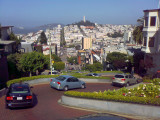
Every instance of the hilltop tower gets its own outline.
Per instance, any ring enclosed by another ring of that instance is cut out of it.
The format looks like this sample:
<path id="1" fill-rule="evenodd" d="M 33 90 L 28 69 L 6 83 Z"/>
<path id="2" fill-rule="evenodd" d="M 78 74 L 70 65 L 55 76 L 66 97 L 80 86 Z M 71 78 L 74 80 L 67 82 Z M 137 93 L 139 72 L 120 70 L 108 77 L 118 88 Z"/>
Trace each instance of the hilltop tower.
<path id="1" fill-rule="evenodd" d="M 83 20 L 85 22 L 86 22 L 85 17 L 84 15 Z"/>

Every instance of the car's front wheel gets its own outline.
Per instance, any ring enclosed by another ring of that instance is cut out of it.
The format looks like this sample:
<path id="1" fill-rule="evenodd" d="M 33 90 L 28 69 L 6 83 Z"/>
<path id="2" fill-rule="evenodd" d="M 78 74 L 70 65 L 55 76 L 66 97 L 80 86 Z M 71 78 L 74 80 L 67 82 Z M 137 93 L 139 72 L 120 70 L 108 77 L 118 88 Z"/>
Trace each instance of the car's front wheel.
<path id="1" fill-rule="evenodd" d="M 68 86 L 65 86 L 64 89 L 64 91 L 67 91 L 68 90 Z"/>
<path id="2" fill-rule="evenodd" d="M 130 84 L 128 83 L 126 83 L 126 87 L 129 87 Z"/>
<path id="3" fill-rule="evenodd" d="M 85 84 L 82 84 L 81 87 L 83 90 L 85 88 Z"/>

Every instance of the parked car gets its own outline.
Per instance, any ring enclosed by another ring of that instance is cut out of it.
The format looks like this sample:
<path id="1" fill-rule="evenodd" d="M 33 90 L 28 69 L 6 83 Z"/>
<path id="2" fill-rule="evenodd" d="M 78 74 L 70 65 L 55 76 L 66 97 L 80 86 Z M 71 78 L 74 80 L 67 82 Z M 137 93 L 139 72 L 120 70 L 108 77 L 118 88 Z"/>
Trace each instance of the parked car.
<path id="1" fill-rule="evenodd" d="M 59 72 L 54 70 L 53 72 L 52 70 L 52 75 L 60 74 L 59 73 Z M 48 75 L 51 75 L 51 72 L 49 72 Z"/>
<path id="2" fill-rule="evenodd" d="M 95 76 L 98 77 L 102 75 L 95 73 L 94 73 L 88 73 L 90 74 L 86 74 L 86 76 Z"/>
<path id="3" fill-rule="evenodd" d="M 62 75 L 55 78 L 52 78 L 50 81 L 50 86 L 53 88 L 55 88 L 59 90 L 63 90 L 67 91 L 69 89 L 80 88 L 84 89 L 86 86 L 85 82 L 82 81 L 75 77 L 67 75 Z"/>
<path id="4" fill-rule="evenodd" d="M 134 84 L 138 83 L 138 81 L 135 77 L 130 74 L 117 74 L 113 77 L 112 84 L 113 85 L 115 85 L 126 86 L 126 87 L 132 84 Z"/>
<path id="5" fill-rule="evenodd" d="M 15 84 L 11 84 L 8 90 L 5 98 L 6 102 L 6 108 L 22 107 L 29 107 L 27 106 L 32 107 L 33 105 L 33 95 L 31 90 L 29 84 L 25 83 L 13 83 Z"/>

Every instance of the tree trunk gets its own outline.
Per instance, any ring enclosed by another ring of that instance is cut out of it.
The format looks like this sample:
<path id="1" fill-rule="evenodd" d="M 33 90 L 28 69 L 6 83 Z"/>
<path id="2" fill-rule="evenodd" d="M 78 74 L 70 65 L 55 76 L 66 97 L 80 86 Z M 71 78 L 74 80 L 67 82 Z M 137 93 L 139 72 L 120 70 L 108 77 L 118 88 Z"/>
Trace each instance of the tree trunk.
<path id="1" fill-rule="evenodd" d="M 30 71 L 30 76 L 31 78 L 32 74 Z"/>

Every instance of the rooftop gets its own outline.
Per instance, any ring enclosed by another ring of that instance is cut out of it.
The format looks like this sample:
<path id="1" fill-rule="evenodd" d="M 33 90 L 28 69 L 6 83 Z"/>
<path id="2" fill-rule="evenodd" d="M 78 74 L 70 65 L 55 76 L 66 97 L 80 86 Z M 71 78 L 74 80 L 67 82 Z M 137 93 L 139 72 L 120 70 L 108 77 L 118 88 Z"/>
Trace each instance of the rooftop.
<path id="1" fill-rule="evenodd" d="M 148 10 L 144 10 L 143 12 L 153 12 L 160 11 L 160 9 L 152 9 Z"/>

